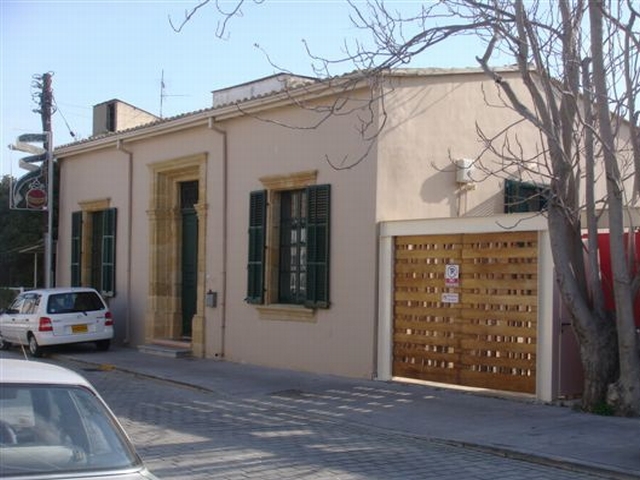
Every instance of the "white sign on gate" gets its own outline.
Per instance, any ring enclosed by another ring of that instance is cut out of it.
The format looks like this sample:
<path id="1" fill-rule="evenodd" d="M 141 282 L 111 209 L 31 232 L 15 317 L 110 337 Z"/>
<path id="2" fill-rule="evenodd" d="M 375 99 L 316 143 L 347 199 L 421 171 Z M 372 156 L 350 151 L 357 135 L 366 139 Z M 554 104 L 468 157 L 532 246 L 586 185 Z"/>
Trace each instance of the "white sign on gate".
<path id="1" fill-rule="evenodd" d="M 455 264 L 447 264 L 445 268 L 445 287 L 459 287 L 459 265 Z"/>
<path id="2" fill-rule="evenodd" d="M 457 293 L 443 293 L 441 296 L 441 302 L 444 303 L 448 303 L 455 304 L 459 303 L 459 294 Z"/>

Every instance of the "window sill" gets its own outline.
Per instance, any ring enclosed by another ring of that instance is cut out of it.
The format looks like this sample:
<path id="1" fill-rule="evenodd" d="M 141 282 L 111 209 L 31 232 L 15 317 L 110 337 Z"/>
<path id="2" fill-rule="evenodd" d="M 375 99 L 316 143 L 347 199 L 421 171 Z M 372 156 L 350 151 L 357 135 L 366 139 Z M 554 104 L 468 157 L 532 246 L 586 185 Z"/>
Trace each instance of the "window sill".
<path id="1" fill-rule="evenodd" d="M 315 310 L 298 305 L 278 304 L 271 304 L 269 305 L 265 305 L 257 306 L 257 309 L 260 314 L 260 318 L 264 320 L 297 321 L 298 322 L 315 322 Z"/>

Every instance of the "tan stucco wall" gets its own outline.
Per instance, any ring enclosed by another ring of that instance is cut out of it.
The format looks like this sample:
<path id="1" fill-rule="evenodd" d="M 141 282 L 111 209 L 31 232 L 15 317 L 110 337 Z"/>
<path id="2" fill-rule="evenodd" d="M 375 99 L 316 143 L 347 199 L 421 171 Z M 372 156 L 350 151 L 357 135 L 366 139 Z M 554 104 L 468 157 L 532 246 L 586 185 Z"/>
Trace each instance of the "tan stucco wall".
<path id="1" fill-rule="evenodd" d="M 108 300 L 116 321 L 117 340 L 126 340 L 135 345 L 145 342 L 145 320 L 149 290 L 149 277 L 150 237 L 148 216 L 151 181 L 149 165 L 198 155 L 207 157 L 207 185 L 211 187 L 209 199 L 220 205 L 221 177 L 220 172 L 222 145 L 221 139 L 210 130 L 201 128 L 190 132 L 182 132 L 130 143 L 123 142 L 119 151 L 115 140 L 106 149 L 68 158 L 62 160 L 61 177 L 61 210 L 57 256 L 57 285 L 65 285 L 70 283 L 70 255 L 71 212 L 80 210 L 82 203 L 109 198 L 109 207 L 118 208 L 117 229 L 116 296 Z M 207 220 L 207 244 L 215 245 L 221 241 L 213 233 L 220 230 L 219 212 L 213 211 Z M 208 271 L 212 279 L 210 286 L 215 289 L 221 267 L 215 264 L 215 257 L 203 256 L 203 263 L 209 262 Z M 130 168 L 129 151 L 133 160 Z M 132 264 L 128 268 L 129 257 Z M 131 193 L 129 188 L 131 175 Z"/>
<path id="2" fill-rule="evenodd" d="M 384 95 L 387 116 L 385 128 L 380 136 L 378 145 L 377 220 L 383 221 L 457 217 L 484 217 L 503 213 L 504 179 L 509 178 L 549 185 L 551 178 L 550 160 L 544 156 L 545 140 L 538 130 L 526 121 L 509 106 L 505 95 L 495 83 L 481 72 L 460 74 L 443 74 L 424 77 L 406 76 L 388 78 Z M 633 181 L 628 125 L 622 121 L 616 136 L 619 145 L 618 158 L 629 158 L 621 169 L 628 189 Z M 473 183 L 465 185 L 456 182 L 456 166 L 451 162 L 461 159 L 479 159 L 472 171 Z M 506 72 L 502 74 L 522 103 L 533 109 L 530 96 L 516 72 Z M 595 195 L 598 200 L 606 197 L 606 178 L 602 161 L 598 160 L 595 166 Z M 527 159 L 525 169 L 507 160 L 511 156 L 520 154 Z M 492 145 L 498 151 L 493 153 L 480 136 L 478 130 L 487 138 L 493 138 Z M 586 190 L 583 185 L 579 190 L 581 201 L 585 202 Z M 496 153 L 503 153 L 504 159 Z"/>
<path id="3" fill-rule="evenodd" d="M 227 126 L 229 133 L 229 196 L 228 301 L 225 356 L 230 360 L 351 376 L 370 377 L 373 373 L 373 360 L 376 312 L 376 231 L 374 215 L 375 162 L 371 159 L 348 171 L 336 171 L 328 165 L 324 155 L 334 159 L 359 153 L 361 146 L 359 136 L 353 133 L 352 120 L 342 118 L 313 130 L 294 130 L 258 120 L 245 118 L 234 121 Z M 264 189 L 259 179 L 271 175 L 284 175 L 317 169 L 317 184 L 331 184 L 331 308 L 317 310 L 311 319 L 294 321 L 263 318 L 256 307 L 243 302 L 246 290 L 246 276 L 248 213 L 249 191 Z M 309 112 L 281 112 L 271 119 L 287 120 L 293 124 L 309 123 Z"/>
<path id="4" fill-rule="evenodd" d="M 117 149 L 116 139 L 105 149 L 63 159 L 62 185 L 74 185 L 62 194 L 58 266 L 58 284 L 69 283 L 71 214 L 81 202 L 109 196 L 112 207 L 118 208 L 117 253 L 117 292 L 110 305 L 118 322 L 118 337 L 136 345 L 152 339 L 154 332 L 149 326 L 151 269 L 149 249 L 157 242 L 149 230 L 154 191 L 154 172 L 164 164 L 177 163 L 191 156 L 204 156 L 206 239 L 203 253 L 203 288 L 199 294 L 203 315 L 204 355 L 208 357 L 222 357 L 234 361 L 359 377 L 370 377 L 374 374 L 376 301 L 375 160 L 369 159 L 351 170 L 337 171 L 328 164 L 326 157 L 339 161 L 346 155 L 361 156 L 363 151 L 359 135 L 353 129 L 353 118 L 337 118 L 316 129 L 305 130 L 282 127 L 256 118 L 246 117 L 213 125 L 227 132 L 227 158 L 225 167 L 223 134 L 205 125 L 190 129 L 121 143 L 122 151 Z M 331 235 L 331 308 L 313 312 L 309 318 L 292 320 L 287 313 L 263 315 L 257 307 L 245 303 L 246 288 L 249 192 L 264 188 L 259 178 L 271 175 L 288 175 L 315 169 L 317 184 L 330 183 L 332 188 Z M 295 125 L 316 123 L 313 113 L 290 108 L 274 112 L 271 119 Z M 208 289 L 218 293 L 218 305 L 214 308 L 204 307 L 204 294 Z M 129 241 L 129 156 L 131 152 L 131 236 Z M 129 317 L 128 329 L 122 322 Z"/>
<path id="5" fill-rule="evenodd" d="M 473 173 L 474 184 L 466 186 L 456 183 L 456 168 L 452 160 L 478 158 L 484 147 L 476 130 L 479 126 L 487 136 L 493 136 L 519 118 L 511 109 L 500 107 L 504 102 L 497 97 L 497 85 L 481 73 L 473 74 L 439 75 L 425 78 L 405 77 L 390 79 L 385 94 L 388 115 L 386 127 L 380 138 L 378 163 L 379 167 L 377 221 L 466 216 L 485 216 L 503 213 L 503 179 L 506 173 L 500 172 L 501 178 L 489 176 L 476 166 Z M 539 151 L 540 137 L 533 129 L 521 125 L 511 130 L 511 140 L 516 139 L 532 152 Z M 505 163 L 487 151 L 483 157 L 483 165 L 490 170 L 498 171 Z M 500 136 L 495 145 L 502 145 Z M 514 89 L 520 90 L 514 81 Z"/>
<path id="6" fill-rule="evenodd" d="M 154 195 L 159 194 L 154 188 L 156 181 L 154 168 L 165 168 L 168 163 L 174 163 L 174 170 L 164 173 L 177 177 L 171 181 L 199 179 L 201 191 L 209 192 L 207 197 L 198 199 L 207 217 L 204 223 L 206 243 L 199 257 L 199 274 L 202 286 L 206 275 L 218 278 L 221 264 L 220 256 L 208 255 L 218 238 L 213 232 L 219 231 L 220 218 L 218 209 L 206 208 L 219 203 L 219 194 L 221 182 L 220 170 L 222 146 L 221 138 L 205 127 L 161 136 L 123 144 L 125 148 L 133 154 L 133 191 L 131 259 L 131 287 L 133 301 L 136 305 L 134 322 L 136 330 L 131 343 L 142 344 L 156 338 L 169 338 L 166 332 L 154 330 L 154 321 L 150 295 L 158 287 L 150 277 L 155 270 L 150 263 L 153 259 L 164 264 L 173 264 L 177 262 L 177 258 L 167 258 L 177 253 L 167 250 L 167 245 L 157 244 L 150 229 L 152 223 Z M 160 281 L 167 285 L 174 285 L 178 282 L 179 272 L 175 270 L 167 279 L 167 274 L 162 270 Z M 160 304 L 165 315 L 178 315 L 177 305 Z M 177 190 L 162 193 L 172 197 L 166 203 L 175 207 L 177 203 Z M 204 312 L 204 285 L 198 293 L 199 311 Z M 191 167 L 194 163 L 201 166 L 203 172 L 197 174 Z M 171 292 L 162 291 L 165 301 L 170 303 Z M 160 232 L 170 236 L 176 232 Z M 153 247 L 158 249 L 154 258 Z"/>
<path id="7" fill-rule="evenodd" d="M 111 149 L 61 160 L 60 176 L 60 191 L 59 195 L 60 207 L 58 238 L 56 246 L 56 285 L 65 287 L 71 283 L 71 213 L 91 207 L 92 202 L 101 208 L 105 206 L 118 209 L 116 254 L 118 259 L 116 267 L 116 296 L 107 300 L 113 314 L 117 338 L 121 340 L 127 336 L 127 304 L 136 307 L 134 303 L 128 301 L 124 287 L 128 269 L 124 260 L 127 254 L 127 245 L 125 241 L 129 234 L 127 221 L 128 197 L 128 157 L 114 149 Z"/>

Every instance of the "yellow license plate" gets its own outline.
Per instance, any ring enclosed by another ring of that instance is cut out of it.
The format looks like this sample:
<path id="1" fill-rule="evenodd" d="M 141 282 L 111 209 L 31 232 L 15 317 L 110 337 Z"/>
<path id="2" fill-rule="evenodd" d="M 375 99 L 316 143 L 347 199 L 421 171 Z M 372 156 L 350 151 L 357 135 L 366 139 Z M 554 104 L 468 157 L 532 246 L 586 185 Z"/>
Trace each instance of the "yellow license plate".
<path id="1" fill-rule="evenodd" d="M 88 328 L 86 324 L 83 324 L 79 325 L 73 325 L 72 328 L 72 333 L 76 334 L 77 333 L 86 333 L 88 332 Z"/>

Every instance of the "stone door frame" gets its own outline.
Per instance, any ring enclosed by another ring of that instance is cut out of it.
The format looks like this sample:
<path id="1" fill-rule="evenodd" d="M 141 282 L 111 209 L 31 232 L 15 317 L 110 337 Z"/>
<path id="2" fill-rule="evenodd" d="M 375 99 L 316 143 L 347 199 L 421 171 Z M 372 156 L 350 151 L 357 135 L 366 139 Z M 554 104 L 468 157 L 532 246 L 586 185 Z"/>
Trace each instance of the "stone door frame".
<path id="1" fill-rule="evenodd" d="M 204 153 L 149 165 L 151 181 L 148 216 L 150 237 L 149 248 L 149 292 L 145 331 L 145 342 L 168 339 L 173 340 L 180 338 L 182 327 L 180 271 L 181 261 L 181 215 L 179 195 L 179 183 L 189 181 L 198 180 L 198 202 L 195 207 L 199 225 L 198 237 L 197 288 L 197 309 L 193 319 L 191 343 L 192 352 L 196 356 L 203 357 L 205 353 L 204 310 L 205 275 L 205 241 L 207 204 L 206 199 L 206 175 L 207 157 Z"/>

